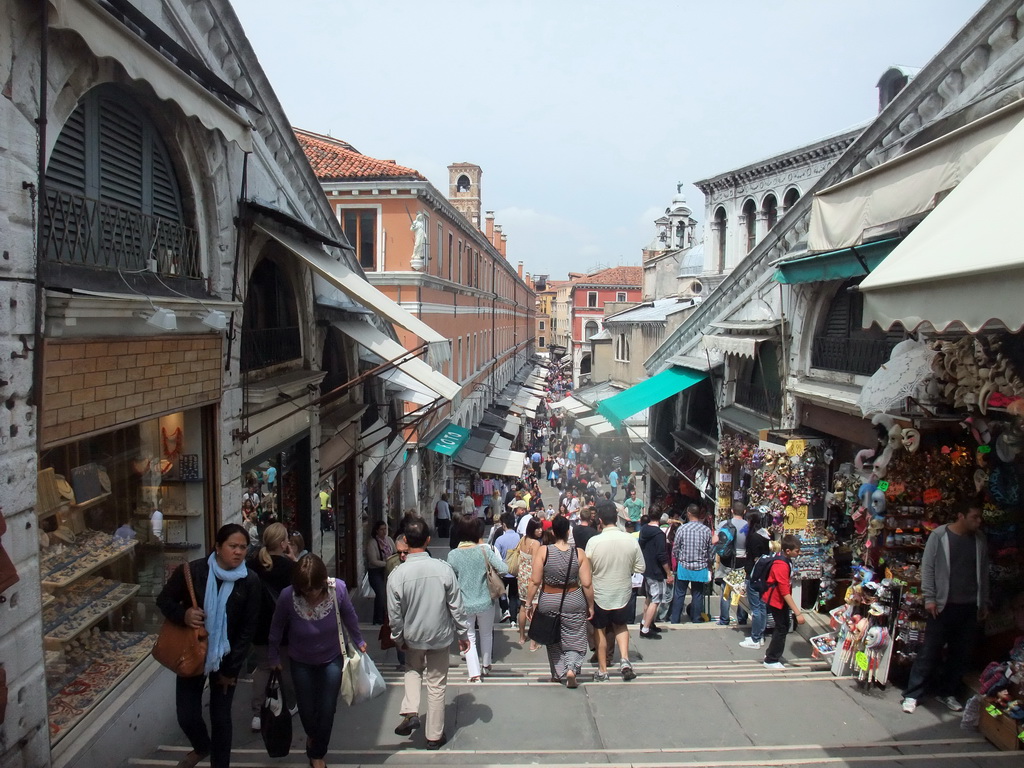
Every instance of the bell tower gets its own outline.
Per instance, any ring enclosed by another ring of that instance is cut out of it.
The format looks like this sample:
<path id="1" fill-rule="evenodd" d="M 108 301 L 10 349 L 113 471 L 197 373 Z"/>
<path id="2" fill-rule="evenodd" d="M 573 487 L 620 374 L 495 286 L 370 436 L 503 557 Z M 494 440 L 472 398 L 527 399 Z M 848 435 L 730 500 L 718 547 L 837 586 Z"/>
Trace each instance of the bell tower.
<path id="1" fill-rule="evenodd" d="M 450 183 L 449 200 L 478 230 L 482 224 L 480 182 L 482 170 L 478 165 L 467 163 L 456 163 L 448 166 Z"/>

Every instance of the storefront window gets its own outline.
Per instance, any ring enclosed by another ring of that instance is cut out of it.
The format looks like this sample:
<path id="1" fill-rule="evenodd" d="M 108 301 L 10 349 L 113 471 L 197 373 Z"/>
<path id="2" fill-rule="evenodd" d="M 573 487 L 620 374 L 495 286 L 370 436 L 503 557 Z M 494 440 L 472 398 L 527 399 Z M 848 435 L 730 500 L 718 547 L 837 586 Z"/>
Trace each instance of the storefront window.
<path id="1" fill-rule="evenodd" d="M 149 654 L 163 618 L 155 601 L 168 576 L 181 562 L 202 556 L 210 543 L 205 488 L 207 472 L 204 425 L 211 417 L 201 408 L 146 421 L 44 451 L 39 457 L 38 500 L 43 633 L 52 743 L 57 742 Z"/>

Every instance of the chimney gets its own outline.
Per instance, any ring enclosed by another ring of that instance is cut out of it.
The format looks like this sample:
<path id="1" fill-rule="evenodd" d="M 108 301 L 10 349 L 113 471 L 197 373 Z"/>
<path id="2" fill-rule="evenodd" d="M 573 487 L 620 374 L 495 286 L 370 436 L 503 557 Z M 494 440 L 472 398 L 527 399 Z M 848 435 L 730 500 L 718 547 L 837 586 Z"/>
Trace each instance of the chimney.
<path id="1" fill-rule="evenodd" d="M 500 253 L 507 259 L 507 235 L 502 232 L 500 240 Z"/>
<path id="2" fill-rule="evenodd" d="M 494 224 L 493 231 L 491 239 L 492 244 L 500 253 L 500 241 L 502 230 L 502 225 Z"/>
<path id="3" fill-rule="evenodd" d="M 522 261 L 518 262 L 518 275 L 521 280 L 523 277 L 523 268 L 524 264 Z"/>
<path id="4" fill-rule="evenodd" d="M 493 244 L 494 240 L 494 228 L 495 224 L 494 213 L 493 211 L 487 211 L 485 215 L 485 234 L 489 241 Z"/>

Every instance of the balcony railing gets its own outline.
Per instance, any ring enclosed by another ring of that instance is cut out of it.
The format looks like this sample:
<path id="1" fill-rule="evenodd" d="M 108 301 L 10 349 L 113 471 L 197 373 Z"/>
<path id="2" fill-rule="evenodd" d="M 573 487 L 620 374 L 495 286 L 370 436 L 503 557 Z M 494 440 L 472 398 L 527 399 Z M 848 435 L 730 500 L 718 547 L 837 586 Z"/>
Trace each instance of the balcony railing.
<path id="1" fill-rule="evenodd" d="M 875 373 L 889 358 L 890 353 L 898 341 L 887 339 L 845 338 L 820 336 L 813 340 L 812 355 L 812 366 L 823 369 L 869 376 Z"/>
<path id="2" fill-rule="evenodd" d="M 259 369 L 298 358 L 302 355 L 299 327 L 295 326 L 242 331 L 240 368 L 243 372 Z"/>
<path id="3" fill-rule="evenodd" d="M 782 399 L 781 392 L 777 391 L 767 390 L 760 384 L 753 385 L 749 383 L 743 383 L 737 382 L 735 402 L 763 415 L 779 418 L 781 414 L 781 403 Z"/>
<path id="4" fill-rule="evenodd" d="M 44 206 L 43 251 L 46 261 L 109 270 L 140 271 L 154 268 L 160 275 L 193 278 L 202 278 L 199 254 L 199 239 L 195 230 L 164 218 L 53 188 L 48 188 Z"/>

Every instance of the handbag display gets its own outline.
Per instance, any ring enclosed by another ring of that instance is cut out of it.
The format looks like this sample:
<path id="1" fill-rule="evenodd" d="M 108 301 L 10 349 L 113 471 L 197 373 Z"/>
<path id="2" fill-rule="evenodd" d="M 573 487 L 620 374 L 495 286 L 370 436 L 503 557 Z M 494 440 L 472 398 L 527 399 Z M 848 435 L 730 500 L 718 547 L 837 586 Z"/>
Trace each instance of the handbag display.
<path id="1" fill-rule="evenodd" d="M 576 548 L 571 546 L 569 562 L 564 580 L 558 612 L 553 615 L 542 613 L 535 609 L 527 634 L 530 639 L 541 645 L 552 645 L 560 642 L 560 631 L 561 611 L 563 606 L 568 585 L 568 579 Z"/>
<path id="2" fill-rule="evenodd" d="M 281 671 L 271 670 L 265 690 L 263 703 L 260 710 L 261 735 L 268 755 L 273 758 L 285 757 L 289 754 L 292 737 L 292 720 L 288 705 L 285 699 L 281 678 Z"/>
<path id="3" fill-rule="evenodd" d="M 489 561 L 485 547 L 481 545 L 480 550 L 485 562 L 486 579 L 489 593 L 492 600 L 499 598 L 506 591 L 504 581 L 502 577 Z"/>
<path id="4" fill-rule="evenodd" d="M 156 642 L 151 652 L 154 659 L 181 677 L 196 677 L 204 674 L 208 643 L 208 635 L 205 628 L 193 628 L 165 619 Z M 190 567 L 186 561 L 182 566 L 193 609 L 198 607 Z"/>
<path id="5" fill-rule="evenodd" d="M 386 683 L 369 656 L 362 653 L 349 641 L 343 625 L 333 579 L 328 579 L 328 588 L 334 605 L 340 646 L 344 658 L 340 694 L 348 705 L 363 703 L 383 693 L 386 689 Z"/>

